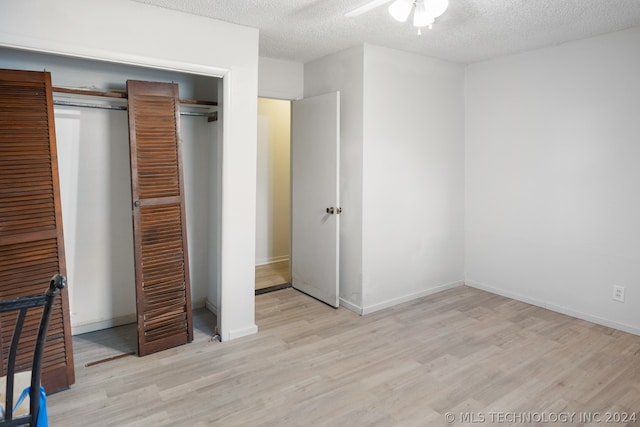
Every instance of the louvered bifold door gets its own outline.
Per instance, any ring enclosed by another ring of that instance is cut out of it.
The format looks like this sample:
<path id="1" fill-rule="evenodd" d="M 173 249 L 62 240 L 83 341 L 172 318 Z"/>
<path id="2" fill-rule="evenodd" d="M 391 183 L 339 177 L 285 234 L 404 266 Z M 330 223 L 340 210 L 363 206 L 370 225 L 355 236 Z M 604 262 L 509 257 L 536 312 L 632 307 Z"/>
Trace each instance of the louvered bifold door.
<path id="1" fill-rule="evenodd" d="M 136 293 L 138 336 L 138 355 L 142 356 L 192 341 L 193 335 L 186 230 L 179 123 L 179 94 L 177 84 L 136 81 L 127 81 L 130 141 L 136 281 Z"/>
<path id="2" fill-rule="evenodd" d="M 43 72 L 0 70 L 0 300 L 42 294 L 46 291 L 52 276 L 57 273 L 66 274 L 52 96 L 50 74 Z M 42 382 L 48 393 L 66 387 L 74 383 L 74 371 L 67 290 L 63 290 L 53 307 L 43 358 Z M 35 310 L 25 320 L 24 337 L 18 349 L 17 366 L 19 370 L 29 369 L 41 312 Z M 0 317 L 1 359 L 6 362 L 16 315 L 5 314 Z M 3 362 L 1 375 L 5 374 L 6 366 Z"/>

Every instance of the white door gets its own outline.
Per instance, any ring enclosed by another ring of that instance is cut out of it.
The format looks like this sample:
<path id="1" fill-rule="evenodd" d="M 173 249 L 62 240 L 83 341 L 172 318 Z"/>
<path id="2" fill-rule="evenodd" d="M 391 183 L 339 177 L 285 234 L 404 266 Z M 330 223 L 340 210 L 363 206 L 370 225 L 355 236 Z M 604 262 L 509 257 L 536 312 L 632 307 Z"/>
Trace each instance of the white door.
<path id="1" fill-rule="evenodd" d="M 292 109 L 291 177 L 292 187 L 292 239 L 291 256 L 292 286 L 334 307 L 339 306 L 339 215 L 341 211 L 339 197 L 339 107 L 340 99 L 338 92 L 308 98 L 293 102 Z"/>

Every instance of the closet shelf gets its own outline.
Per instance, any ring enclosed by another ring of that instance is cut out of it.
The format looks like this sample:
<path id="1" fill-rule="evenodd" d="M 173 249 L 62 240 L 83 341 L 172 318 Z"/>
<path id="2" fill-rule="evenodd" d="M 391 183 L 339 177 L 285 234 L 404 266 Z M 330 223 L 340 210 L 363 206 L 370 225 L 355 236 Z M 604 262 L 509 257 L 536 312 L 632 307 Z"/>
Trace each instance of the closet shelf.
<path id="1" fill-rule="evenodd" d="M 122 101 L 126 103 L 127 99 L 127 93 L 119 91 L 105 91 L 67 87 L 61 87 L 53 86 L 52 91 L 57 94 L 64 94 L 63 99 L 54 99 L 54 105 L 67 106 L 113 110 L 127 110 L 127 105 L 118 105 L 116 106 L 107 104 L 79 102 L 70 99 L 75 95 L 92 98 L 98 97 L 101 98 L 110 98 L 114 100 Z M 215 101 L 180 99 L 180 104 L 188 108 L 206 108 L 207 111 L 198 112 L 181 110 L 180 114 L 184 116 L 196 116 L 207 117 L 209 122 L 216 121 L 218 116 L 217 107 L 218 103 Z M 65 95 L 73 95 L 70 97 L 64 96 Z"/>
<path id="2" fill-rule="evenodd" d="M 55 93 L 62 93 L 79 95 L 88 96 L 93 96 L 115 98 L 119 98 L 126 99 L 128 95 L 124 92 L 114 91 L 100 91 L 88 89 L 73 88 L 63 87 L 59 87 L 53 86 L 51 90 Z"/>

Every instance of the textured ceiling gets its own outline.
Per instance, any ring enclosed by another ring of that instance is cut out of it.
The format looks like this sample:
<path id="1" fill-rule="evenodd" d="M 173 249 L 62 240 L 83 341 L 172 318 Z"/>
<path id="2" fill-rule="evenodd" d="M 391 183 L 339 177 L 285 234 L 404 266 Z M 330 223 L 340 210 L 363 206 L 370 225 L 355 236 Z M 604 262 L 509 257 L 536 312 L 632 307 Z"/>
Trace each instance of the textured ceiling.
<path id="1" fill-rule="evenodd" d="M 388 14 L 386 4 L 360 16 L 351 18 L 344 17 L 345 13 L 368 2 L 368 0 L 134 0 L 147 4 L 186 12 L 260 29 L 260 55 L 304 63 L 331 53 L 366 43 L 407 51 L 457 62 L 467 63 L 589 37 L 640 25 L 640 0 L 450 0 L 449 10 L 437 20 L 432 30 L 424 30 L 420 38 L 411 24 L 395 22 Z"/>

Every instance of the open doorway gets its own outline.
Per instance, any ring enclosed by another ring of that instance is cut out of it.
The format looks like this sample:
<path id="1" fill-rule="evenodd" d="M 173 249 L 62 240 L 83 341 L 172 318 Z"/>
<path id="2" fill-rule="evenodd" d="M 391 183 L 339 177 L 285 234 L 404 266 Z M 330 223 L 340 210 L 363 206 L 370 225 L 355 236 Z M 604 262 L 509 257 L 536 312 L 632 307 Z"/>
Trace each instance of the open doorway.
<path id="1" fill-rule="evenodd" d="M 256 238 L 256 293 L 262 293 L 290 286 L 290 240 L 291 232 L 290 183 L 291 122 L 291 101 L 263 98 L 258 98 L 257 160 Z"/>
<path id="2" fill-rule="evenodd" d="M 259 98 L 258 107 L 256 251 L 256 271 L 257 285 L 256 294 L 291 286 L 335 308 L 339 307 L 339 217 L 342 212 L 339 195 L 340 99 L 338 91 L 294 101 L 282 101 Z M 288 279 L 285 284 L 283 274 L 278 274 L 278 266 L 282 272 L 288 268 Z"/>

